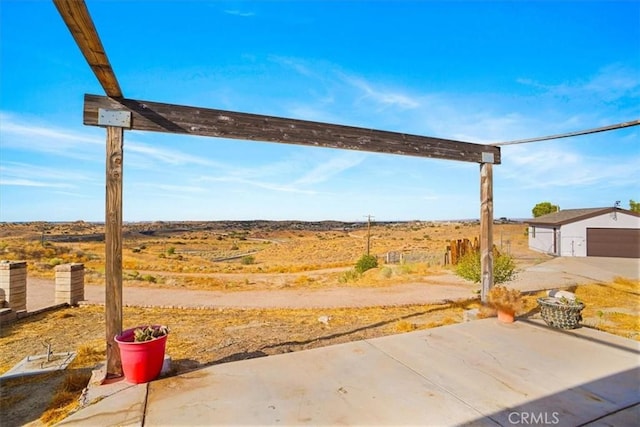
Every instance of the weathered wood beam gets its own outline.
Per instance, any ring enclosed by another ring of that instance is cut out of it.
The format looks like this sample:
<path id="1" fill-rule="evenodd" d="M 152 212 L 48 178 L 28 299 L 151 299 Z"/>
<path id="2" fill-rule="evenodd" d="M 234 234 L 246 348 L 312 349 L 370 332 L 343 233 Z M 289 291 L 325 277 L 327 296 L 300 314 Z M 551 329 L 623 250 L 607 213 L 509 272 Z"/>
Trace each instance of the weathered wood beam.
<path id="1" fill-rule="evenodd" d="M 481 279 L 481 301 L 486 303 L 488 298 L 488 294 L 494 283 L 494 276 L 493 265 L 494 265 L 493 248 L 493 165 L 488 163 L 482 163 L 480 166 L 481 207 L 480 218 L 480 245 Z"/>
<path id="2" fill-rule="evenodd" d="M 481 163 L 486 162 L 500 163 L 500 147 L 429 137 L 317 122 L 219 110 L 119 98 L 112 98 L 95 95 L 85 95 L 84 112 L 84 124 L 98 126 L 99 109 L 128 111 L 132 112 L 131 123 L 131 130 L 140 130 L 246 140 L 283 143 L 423 157 Z"/>
<path id="3" fill-rule="evenodd" d="M 106 160 L 105 245 L 105 315 L 107 350 L 106 356 L 107 362 L 107 377 L 114 377 L 122 375 L 121 359 L 119 349 L 114 337 L 122 332 L 123 315 L 122 272 L 122 226 L 123 200 L 122 196 L 123 182 L 123 139 L 124 129 L 119 127 L 107 126 Z"/>
<path id="4" fill-rule="evenodd" d="M 115 97 L 123 97 L 122 92 L 104 49 L 91 17 L 83 0 L 53 0 L 55 5 L 86 60 L 89 65 L 108 96 Z"/>

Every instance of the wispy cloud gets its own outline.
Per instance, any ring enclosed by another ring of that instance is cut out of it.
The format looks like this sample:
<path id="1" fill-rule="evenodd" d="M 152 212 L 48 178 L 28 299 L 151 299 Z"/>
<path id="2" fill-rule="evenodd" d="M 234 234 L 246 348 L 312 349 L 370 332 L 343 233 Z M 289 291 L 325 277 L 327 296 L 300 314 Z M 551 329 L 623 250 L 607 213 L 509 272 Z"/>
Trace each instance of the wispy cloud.
<path id="1" fill-rule="evenodd" d="M 206 182 L 222 182 L 232 184 L 246 185 L 271 191 L 306 194 L 320 194 L 319 190 L 312 188 L 316 185 L 326 182 L 350 169 L 356 167 L 366 159 L 366 153 L 346 152 L 328 156 L 321 156 L 311 160 L 307 158 L 288 159 L 250 168 L 237 168 L 233 170 L 223 171 L 218 175 L 209 174 L 201 176 L 197 181 Z"/>
<path id="2" fill-rule="evenodd" d="M 57 127 L 39 123 L 35 123 L 30 118 L 9 114 L 2 112 L 0 116 L 0 137 L 4 149 L 9 148 L 24 151 L 44 153 L 64 157 L 88 161 L 95 161 L 99 159 L 100 148 L 104 145 L 104 140 L 88 133 L 81 133 Z"/>
<path id="3" fill-rule="evenodd" d="M 138 190 L 144 191 L 147 195 L 155 193 L 157 195 L 168 196 L 173 197 L 177 195 L 189 197 L 199 197 L 212 189 L 203 186 L 175 183 L 177 184 L 170 184 L 158 182 L 145 181 L 141 180 L 137 180 L 130 184 Z"/>
<path id="4" fill-rule="evenodd" d="M 237 10 L 238 9 L 234 9 L 232 10 L 224 10 L 224 13 L 235 16 L 244 17 L 250 17 L 255 16 L 255 12 L 249 12 Z"/>
<path id="5" fill-rule="evenodd" d="M 556 97 L 565 97 L 575 99 L 581 99 L 587 97 L 596 97 L 602 101 L 609 102 L 625 97 L 638 97 L 640 94 L 640 71 L 620 64 L 611 64 L 602 68 L 595 74 L 585 79 L 551 84 L 541 82 L 528 78 L 521 78 L 517 80 L 519 83 L 539 89 L 548 95 Z"/>
<path id="6" fill-rule="evenodd" d="M 104 144 L 104 140 L 96 137 L 82 134 L 58 128 L 33 124 L 26 118 L 20 118 L 13 115 L 2 112 L 0 114 L 1 131 L 11 135 L 17 135 L 25 137 L 59 141 L 66 142 L 70 145 L 74 145 L 80 143 L 87 143 L 97 145 Z"/>
<path id="7" fill-rule="evenodd" d="M 234 176 L 201 176 L 199 181 L 208 182 L 213 182 L 232 183 L 246 185 L 272 191 L 291 193 L 312 194 L 316 194 L 316 191 L 297 188 L 289 184 L 281 184 L 260 180 L 247 179 Z"/>
<path id="8" fill-rule="evenodd" d="M 80 183 L 89 183 L 94 182 L 94 177 L 83 173 L 61 168 L 57 169 L 21 162 L 5 162 L 0 168 L 0 185 L 40 187 L 47 187 L 70 188 L 75 187 Z"/>
<path id="9" fill-rule="evenodd" d="M 45 124 L 34 124 L 26 117 L 4 113 L 0 113 L 0 136 L 2 140 L 2 147 L 25 151 L 50 154 L 69 158 L 104 162 L 104 155 L 105 137 L 95 136 L 88 131 L 84 133 Z M 159 163 L 169 165 L 194 165 L 224 168 L 229 166 L 222 163 L 216 162 L 203 157 L 177 150 L 160 146 L 154 146 L 143 142 L 137 141 L 135 133 L 126 135 L 124 146 L 127 166 L 149 168 Z"/>
<path id="10" fill-rule="evenodd" d="M 371 83 L 362 78 L 354 76 L 342 75 L 345 81 L 362 92 L 365 99 L 373 101 L 384 107 L 394 107 L 404 109 L 411 109 L 418 108 L 420 104 L 419 100 L 404 93 L 397 91 L 393 91 L 376 87 Z"/>
<path id="11" fill-rule="evenodd" d="M 569 187 L 579 188 L 589 186 L 611 187 L 617 185 L 625 185 L 637 183 L 637 177 L 640 173 L 640 155 L 621 157 L 613 154 L 607 158 L 591 156 L 572 149 L 559 146 L 539 146 L 519 146 L 509 147 L 503 151 L 505 160 L 499 172 L 502 177 L 509 185 L 524 189 L 549 189 Z"/>
<path id="12" fill-rule="evenodd" d="M 345 71 L 338 65 L 321 61 L 312 61 L 289 57 L 271 56 L 270 61 L 292 70 L 302 77 L 312 80 L 313 84 L 309 86 L 317 88 L 312 93 L 316 96 L 313 101 L 325 106 L 334 105 L 344 102 L 348 105 L 353 105 L 354 101 L 361 104 L 365 102 L 369 110 L 373 104 L 379 111 L 393 109 L 404 111 L 421 107 L 421 101 L 419 97 L 415 97 L 404 91 L 385 88 L 380 84 L 367 80 L 364 76 Z M 315 111 L 307 106 L 298 106 L 299 111 Z M 317 92 L 318 88 L 323 88 L 324 92 Z"/>
<path id="13" fill-rule="evenodd" d="M 152 165 L 154 161 L 170 165 L 196 165 L 212 167 L 227 167 L 224 164 L 212 161 L 206 158 L 193 155 L 176 150 L 165 148 L 152 146 L 144 143 L 128 141 L 125 145 L 125 152 L 138 154 L 143 156 L 145 163 Z M 137 166 L 142 166 L 142 161 L 141 163 Z"/>
<path id="14" fill-rule="evenodd" d="M 324 182 L 337 175 L 362 163 L 366 157 L 366 153 L 356 153 L 348 152 L 332 158 L 319 164 L 299 178 L 293 184 L 297 186 L 300 186 L 316 184 Z"/>
<path id="15" fill-rule="evenodd" d="M 29 179 L 11 179 L 13 178 L 5 179 L 4 177 L 0 177 L 0 186 L 12 186 L 35 187 L 39 187 L 62 188 L 68 188 L 73 186 L 69 184 L 48 182 L 31 180 Z"/>

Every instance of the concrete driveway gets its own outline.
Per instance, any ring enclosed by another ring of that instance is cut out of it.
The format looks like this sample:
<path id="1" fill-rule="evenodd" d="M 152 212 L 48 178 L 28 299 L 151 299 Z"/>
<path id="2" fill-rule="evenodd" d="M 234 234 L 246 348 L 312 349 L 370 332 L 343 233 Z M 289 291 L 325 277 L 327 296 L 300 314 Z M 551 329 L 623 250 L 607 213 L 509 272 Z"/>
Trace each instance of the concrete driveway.
<path id="1" fill-rule="evenodd" d="M 542 290 L 546 289 L 567 287 L 582 284 L 601 282 L 610 282 L 617 276 L 640 281 L 640 260 L 629 258 L 589 257 L 558 257 L 527 268 L 519 272 L 515 280 L 509 282 L 509 286 L 525 291 Z"/>

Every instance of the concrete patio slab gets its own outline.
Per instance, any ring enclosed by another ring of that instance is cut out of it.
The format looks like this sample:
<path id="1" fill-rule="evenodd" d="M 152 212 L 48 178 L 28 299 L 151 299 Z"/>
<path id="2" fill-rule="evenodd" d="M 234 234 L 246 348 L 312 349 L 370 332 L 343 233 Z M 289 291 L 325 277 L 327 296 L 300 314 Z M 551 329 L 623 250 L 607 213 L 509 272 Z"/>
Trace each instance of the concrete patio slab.
<path id="1" fill-rule="evenodd" d="M 640 398 L 640 343 L 587 328 L 565 331 L 549 328 L 540 321 L 521 320 L 511 325 L 499 324 L 495 318 L 321 348 L 218 365 L 149 383 L 147 395 L 142 385 L 127 389 L 76 413 L 65 421 L 65 425 L 285 425 L 374 425 L 477 426 L 549 424 L 554 425 L 636 425 Z"/>
<path id="2" fill-rule="evenodd" d="M 522 322 L 507 326 L 488 319 L 480 321 L 301 352 L 217 366 L 150 384 L 145 423 L 152 425 L 163 423 L 293 425 L 503 425 L 516 424 L 517 417 L 546 417 L 547 421 L 560 420 L 562 425 L 580 425 L 640 402 L 638 391 L 640 376 L 638 361 L 640 350 L 638 343 L 607 334 L 577 331 L 568 333 L 549 329 L 541 324 Z"/>
<path id="3" fill-rule="evenodd" d="M 471 407 L 461 406 L 458 400 L 435 384 L 418 377 L 407 367 L 378 351 L 369 342 L 359 342 L 305 352 L 282 355 L 272 359 L 268 365 L 263 364 L 268 359 L 254 359 L 242 364 L 227 364 L 224 369 L 204 370 L 173 380 L 151 383 L 146 422 L 153 426 L 171 420 L 188 420 L 188 424 L 205 425 L 215 424 L 224 425 L 291 425 L 300 424 L 323 425 L 346 425 L 413 424 L 417 418 L 428 424 L 447 422 L 449 426 L 480 415 Z"/>
<path id="4" fill-rule="evenodd" d="M 124 387 L 118 386 L 117 393 L 112 394 L 105 397 L 93 404 L 85 407 L 56 425 L 106 426 L 142 426 L 144 421 L 145 407 L 147 395 L 148 384 L 130 384 Z"/>
<path id="5" fill-rule="evenodd" d="M 609 348 L 594 352 L 593 340 L 584 340 L 581 335 L 582 329 L 567 333 L 548 329 L 541 323 L 520 321 L 510 325 L 484 321 L 472 323 L 474 327 L 465 327 L 447 331 L 437 328 L 415 336 L 384 337 L 375 341 L 375 346 L 395 359 L 403 361 L 423 377 L 442 386 L 450 393 L 501 425 L 513 424 L 513 410 L 558 417 L 563 420 L 562 425 L 578 425 L 638 401 L 638 395 L 628 391 L 638 388 L 640 377 L 638 366 L 638 344 L 609 334 L 600 344 Z M 622 371 L 612 375 L 611 366 L 615 366 Z M 452 339 L 451 332 L 455 332 L 457 339 Z"/>

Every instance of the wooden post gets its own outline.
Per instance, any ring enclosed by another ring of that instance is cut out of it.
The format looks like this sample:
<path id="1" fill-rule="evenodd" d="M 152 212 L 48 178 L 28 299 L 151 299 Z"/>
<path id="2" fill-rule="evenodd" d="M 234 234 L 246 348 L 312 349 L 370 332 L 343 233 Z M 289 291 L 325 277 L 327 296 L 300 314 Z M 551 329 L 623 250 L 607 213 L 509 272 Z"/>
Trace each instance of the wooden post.
<path id="1" fill-rule="evenodd" d="M 480 217 L 480 238 L 481 270 L 481 302 L 487 302 L 488 292 L 492 288 L 494 283 L 493 266 L 493 180 L 492 163 L 480 163 L 481 208 Z"/>
<path id="2" fill-rule="evenodd" d="M 367 217 L 368 221 L 367 238 L 367 242 L 366 255 L 369 256 L 370 254 L 370 248 L 371 228 L 371 215 L 368 215 Z"/>
<path id="3" fill-rule="evenodd" d="M 108 125 L 107 130 L 106 153 L 106 179 L 105 246 L 105 315 L 107 348 L 106 352 L 107 364 L 107 378 L 111 377 L 122 376 L 122 370 L 120 354 L 114 337 L 122 332 L 122 308 L 123 304 L 122 293 L 122 218 L 123 156 L 123 128 Z"/>

